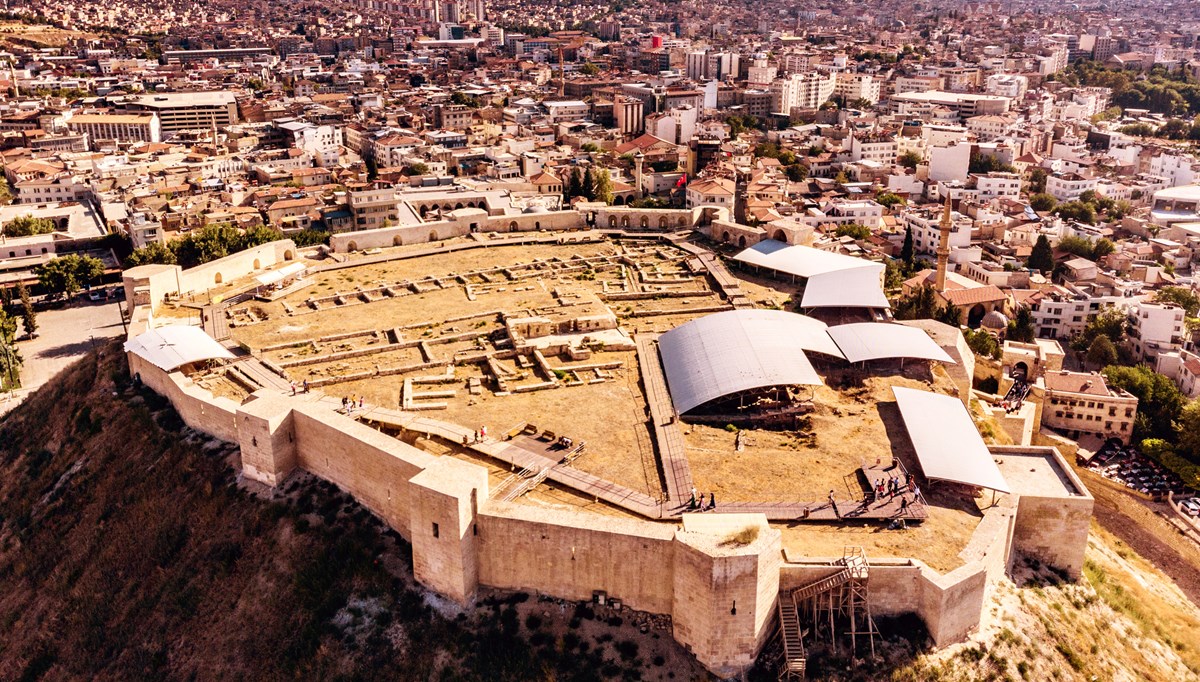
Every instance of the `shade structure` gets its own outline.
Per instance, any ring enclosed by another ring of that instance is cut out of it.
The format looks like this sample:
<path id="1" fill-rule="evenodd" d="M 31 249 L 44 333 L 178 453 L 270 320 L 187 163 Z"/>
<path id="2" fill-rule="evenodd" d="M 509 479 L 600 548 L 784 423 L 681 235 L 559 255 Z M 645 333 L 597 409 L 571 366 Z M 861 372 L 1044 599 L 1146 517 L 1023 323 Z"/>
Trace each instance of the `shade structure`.
<path id="1" fill-rule="evenodd" d="M 954 360 L 922 329 L 887 322 L 881 323 L 859 323 L 840 325 L 828 328 L 828 334 L 837 344 L 846 360 L 853 363 L 873 360 L 895 358 L 914 358 L 956 364 Z"/>
<path id="2" fill-rule="evenodd" d="M 791 245 L 775 240 L 764 240 L 737 254 L 733 259 L 749 264 L 808 279 L 801 305 L 805 307 L 853 307 L 886 308 L 890 307 L 882 288 L 881 274 L 885 266 L 876 262 L 801 245 Z"/>
<path id="3" fill-rule="evenodd" d="M 890 304 L 881 286 L 881 276 L 884 266 L 872 264 L 866 266 L 828 272 L 812 276 L 807 280 L 801 302 L 803 308 L 841 307 L 872 308 L 890 308 Z"/>
<path id="4" fill-rule="evenodd" d="M 260 285 L 265 286 L 273 285 L 290 277 L 299 275 L 307 269 L 307 265 L 300 262 L 295 262 L 277 270 L 267 272 L 257 276 L 255 279 Z"/>
<path id="5" fill-rule="evenodd" d="M 965 406 L 958 398 L 905 387 L 892 387 L 907 431 L 923 471 L 928 478 L 971 485 L 1006 493 L 1010 492 L 1008 485 L 986 446 Z"/>
<path id="6" fill-rule="evenodd" d="M 840 357 L 840 352 L 829 338 L 824 324 L 802 315 L 774 310 L 734 310 L 706 316 L 689 322 L 662 335 L 659 340 L 659 349 L 670 394 L 676 411 L 682 414 L 715 399 L 753 389 L 774 386 L 801 385 L 819 385 L 823 383 L 805 354 L 806 349 Z"/>
<path id="7" fill-rule="evenodd" d="M 149 330 L 128 341 L 124 345 L 125 351 L 133 353 L 165 371 L 171 371 L 181 366 L 195 362 L 216 359 L 233 359 L 232 353 L 198 327 L 185 325 L 170 325 Z"/>

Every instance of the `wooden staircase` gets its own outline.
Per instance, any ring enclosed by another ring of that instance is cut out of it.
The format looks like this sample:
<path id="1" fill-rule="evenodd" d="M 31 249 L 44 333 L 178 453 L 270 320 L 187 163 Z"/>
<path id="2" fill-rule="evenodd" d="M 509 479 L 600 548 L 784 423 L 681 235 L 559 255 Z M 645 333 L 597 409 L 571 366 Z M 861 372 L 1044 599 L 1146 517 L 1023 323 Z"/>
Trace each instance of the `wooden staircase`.
<path id="1" fill-rule="evenodd" d="M 800 628 L 797 610 L 794 602 L 790 599 L 780 598 L 778 602 L 778 610 L 783 648 L 783 658 L 780 675 L 780 680 L 803 680 L 806 672 L 806 656 L 802 639 L 803 633 Z"/>

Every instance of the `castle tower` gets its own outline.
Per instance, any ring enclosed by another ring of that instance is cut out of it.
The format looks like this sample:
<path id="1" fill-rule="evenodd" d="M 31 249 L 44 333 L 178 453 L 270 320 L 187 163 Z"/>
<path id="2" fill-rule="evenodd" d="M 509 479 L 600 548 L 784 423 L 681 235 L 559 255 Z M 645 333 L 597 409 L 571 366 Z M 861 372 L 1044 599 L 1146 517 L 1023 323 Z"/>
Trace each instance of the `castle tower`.
<path id="1" fill-rule="evenodd" d="M 942 218 L 940 224 L 940 234 L 939 243 L 936 251 L 937 265 L 935 287 L 937 292 L 944 292 L 946 287 L 946 273 L 950 251 L 949 238 L 952 226 L 951 214 L 952 208 L 951 196 L 947 194 Z"/>

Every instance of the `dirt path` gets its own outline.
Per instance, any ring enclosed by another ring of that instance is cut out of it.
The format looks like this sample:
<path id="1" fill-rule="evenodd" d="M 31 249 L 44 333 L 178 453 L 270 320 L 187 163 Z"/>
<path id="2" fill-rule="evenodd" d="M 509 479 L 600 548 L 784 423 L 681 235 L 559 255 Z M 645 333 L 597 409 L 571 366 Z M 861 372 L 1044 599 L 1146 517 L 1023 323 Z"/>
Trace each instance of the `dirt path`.
<path id="1" fill-rule="evenodd" d="M 1157 514 L 1148 503 L 1140 499 L 1123 487 L 1086 470 L 1077 470 L 1096 500 L 1094 516 L 1099 523 L 1134 550 L 1152 562 L 1173 580 L 1194 604 L 1200 605 L 1200 547 Z"/>

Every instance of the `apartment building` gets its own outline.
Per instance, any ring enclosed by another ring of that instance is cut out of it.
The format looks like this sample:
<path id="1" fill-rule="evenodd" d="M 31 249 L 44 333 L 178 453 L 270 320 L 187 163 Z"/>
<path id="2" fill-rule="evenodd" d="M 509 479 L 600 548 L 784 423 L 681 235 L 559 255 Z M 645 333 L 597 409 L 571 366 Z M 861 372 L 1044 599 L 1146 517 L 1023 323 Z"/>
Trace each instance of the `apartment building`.
<path id="1" fill-rule="evenodd" d="M 227 91 L 209 91 L 204 92 L 159 93 L 127 97 L 117 101 L 116 105 L 127 112 L 149 112 L 156 113 L 160 121 L 162 136 L 167 137 L 182 130 L 207 129 L 215 125 L 219 128 L 238 123 L 238 112 L 234 93 Z"/>
<path id="2" fill-rule="evenodd" d="M 940 223 L 943 210 L 930 208 L 907 208 L 900 211 L 896 216 L 897 226 L 901 233 L 911 228 L 913 234 L 914 248 L 918 254 L 934 255 L 940 240 Z M 949 240 L 951 250 L 970 247 L 971 242 L 972 222 L 970 218 L 957 212 L 952 212 L 951 218 L 952 224 Z"/>
<path id="3" fill-rule="evenodd" d="M 88 135 L 92 150 L 96 148 L 103 142 L 113 141 L 121 143 L 144 142 L 160 142 L 162 138 L 161 125 L 157 114 L 77 114 L 66 120 L 66 126 L 72 133 Z"/>
<path id="4" fill-rule="evenodd" d="M 1129 307 L 1127 336 L 1135 358 L 1153 364 L 1160 353 L 1177 351 L 1182 348 L 1185 328 L 1185 311 L 1176 305 L 1139 301 Z"/>
<path id="5" fill-rule="evenodd" d="M 834 94 L 837 78 L 835 73 L 810 72 L 803 74 L 792 74 L 785 78 L 779 79 L 771 84 L 772 104 L 772 114 L 789 115 L 795 109 L 813 110 L 818 108 Z"/>
<path id="6" fill-rule="evenodd" d="M 1097 183 L 1097 179 L 1085 177 L 1076 173 L 1053 173 L 1046 179 L 1046 191 L 1060 201 L 1070 201 L 1076 199 L 1086 191 L 1095 190 Z"/>
<path id="7" fill-rule="evenodd" d="M 881 93 L 881 82 L 870 74 L 865 74 L 846 72 L 839 72 L 836 77 L 835 90 L 836 95 L 843 98 L 848 103 L 858 99 L 862 99 L 874 104 L 879 101 Z"/>
<path id="8" fill-rule="evenodd" d="M 1102 439 L 1116 438 L 1127 444 L 1132 434 L 1139 399 L 1124 390 L 1108 387 L 1103 376 L 1097 373 L 1080 373 L 1064 371 L 1046 373 L 1043 378 L 1045 386 L 1041 420 L 1042 426 L 1051 428 L 1071 438 L 1077 439 L 1085 435 L 1092 435 Z"/>
<path id="9" fill-rule="evenodd" d="M 380 189 L 350 192 L 348 198 L 348 205 L 354 220 L 354 230 L 359 231 L 380 228 L 398 224 L 399 218 L 399 202 L 394 188 L 385 188 Z"/>

